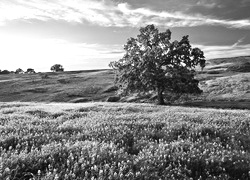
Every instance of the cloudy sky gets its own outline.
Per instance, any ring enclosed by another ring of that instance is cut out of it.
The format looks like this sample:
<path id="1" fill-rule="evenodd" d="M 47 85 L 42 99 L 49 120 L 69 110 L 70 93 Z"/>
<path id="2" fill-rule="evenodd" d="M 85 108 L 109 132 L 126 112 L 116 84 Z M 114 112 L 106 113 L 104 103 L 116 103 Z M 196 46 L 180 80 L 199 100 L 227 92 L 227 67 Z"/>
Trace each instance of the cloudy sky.
<path id="1" fill-rule="evenodd" d="M 172 40 L 180 40 L 182 36 L 189 35 L 192 46 L 201 48 L 205 53 L 207 59 L 222 57 L 228 57 L 246 55 L 250 55 L 250 0 L 0 0 L 0 69 L 14 70 L 20 67 L 25 70 L 28 68 L 33 68 L 37 71 L 48 71 L 53 64 L 58 63 L 62 64 L 66 70 L 99 69 L 103 69 L 107 68 L 110 61 L 117 60 L 121 58 L 123 54 L 123 46 L 128 38 L 136 36 L 140 27 L 150 24 L 154 24 L 162 31 L 169 28 L 172 32 Z"/>

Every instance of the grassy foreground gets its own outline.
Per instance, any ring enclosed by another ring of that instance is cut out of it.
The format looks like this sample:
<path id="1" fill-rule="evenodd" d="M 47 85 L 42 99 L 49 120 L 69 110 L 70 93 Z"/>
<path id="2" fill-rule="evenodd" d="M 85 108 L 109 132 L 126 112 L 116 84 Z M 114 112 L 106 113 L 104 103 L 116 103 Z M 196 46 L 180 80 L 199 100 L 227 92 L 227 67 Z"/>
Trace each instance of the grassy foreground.
<path id="1" fill-rule="evenodd" d="M 250 110 L 224 110 L 161 106 L 142 104 L 89 103 L 81 104 L 54 103 L 50 104 L 40 103 L 0 103 L 0 180 L 32 179 L 41 180 L 105 179 L 111 180 L 120 179 L 156 179 L 250 179 Z"/>

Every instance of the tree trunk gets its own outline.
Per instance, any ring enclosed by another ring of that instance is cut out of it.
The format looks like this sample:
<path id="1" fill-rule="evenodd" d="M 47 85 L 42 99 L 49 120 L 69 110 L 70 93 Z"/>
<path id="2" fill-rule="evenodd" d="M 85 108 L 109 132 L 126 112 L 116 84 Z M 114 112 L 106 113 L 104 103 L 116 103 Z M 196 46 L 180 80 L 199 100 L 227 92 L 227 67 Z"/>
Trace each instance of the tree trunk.
<path id="1" fill-rule="evenodd" d="M 165 105 L 165 104 L 163 96 L 163 89 L 159 88 L 157 88 L 157 100 L 158 100 L 157 104 L 160 105 Z"/>

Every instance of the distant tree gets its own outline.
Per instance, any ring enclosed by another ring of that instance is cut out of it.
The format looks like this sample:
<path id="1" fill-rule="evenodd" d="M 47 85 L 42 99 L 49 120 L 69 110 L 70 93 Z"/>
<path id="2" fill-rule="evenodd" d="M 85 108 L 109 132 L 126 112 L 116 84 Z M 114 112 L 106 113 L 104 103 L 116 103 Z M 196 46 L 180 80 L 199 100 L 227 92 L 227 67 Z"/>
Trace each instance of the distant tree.
<path id="1" fill-rule="evenodd" d="M 9 74 L 11 72 L 7 70 L 3 70 L 2 72 L 1 70 L 1 74 Z"/>
<path id="2" fill-rule="evenodd" d="M 36 73 L 34 69 L 30 68 L 28 68 L 26 72 L 26 73 L 30 73 L 28 74 L 32 73 Z"/>
<path id="3" fill-rule="evenodd" d="M 121 91 L 125 94 L 132 92 L 144 92 L 155 91 L 157 95 L 158 104 L 165 104 L 164 99 L 164 93 L 172 92 L 173 93 L 202 93 L 198 86 L 199 81 L 194 78 L 195 74 L 194 67 L 199 65 L 203 68 L 205 65 L 204 53 L 198 48 L 191 48 L 189 41 L 188 36 L 184 36 L 180 41 L 175 41 L 171 42 L 171 30 L 166 30 L 165 32 L 161 32 L 153 25 L 149 25 L 140 29 L 140 34 L 135 38 L 130 38 L 124 46 L 125 54 L 123 58 L 118 61 L 111 62 L 110 66 L 115 70 L 116 74 L 115 82 Z"/>
<path id="4" fill-rule="evenodd" d="M 23 74 L 24 72 L 21 68 L 17 68 L 19 69 L 16 69 L 15 74 Z"/>
<path id="5" fill-rule="evenodd" d="M 56 72 L 64 71 L 64 70 L 63 66 L 59 64 L 56 64 L 51 67 L 51 71 Z"/>

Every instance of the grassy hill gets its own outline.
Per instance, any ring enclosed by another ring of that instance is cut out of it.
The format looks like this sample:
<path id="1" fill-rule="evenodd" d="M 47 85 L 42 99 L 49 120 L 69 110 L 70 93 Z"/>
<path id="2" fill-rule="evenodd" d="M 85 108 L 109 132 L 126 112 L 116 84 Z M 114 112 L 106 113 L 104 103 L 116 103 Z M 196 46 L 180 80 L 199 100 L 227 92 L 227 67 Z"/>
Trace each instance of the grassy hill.
<path id="1" fill-rule="evenodd" d="M 79 104 L 65 103 L 0 103 L 0 179 L 24 180 L 28 179 L 43 180 L 57 179 L 62 180 L 88 179 L 133 180 L 184 179 L 222 179 L 227 180 L 250 179 L 250 110 L 226 110 L 191 108 L 172 106 L 159 106 L 147 104 L 115 103 L 102 103 L 83 103 Z"/>
<path id="2" fill-rule="evenodd" d="M 80 101 L 84 102 L 93 101 L 103 101 L 114 92 L 109 92 L 109 88 L 113 86 L 114 74 L 111 70 L 87 70 L 85 71 L 74 71 L 53 73 L 53 72 L 46 73 L 32 74 L 22 74 L 0 75 L 0 101 L 5 102 L 13 101 L 36 102 L 68 102 L 70 101 L 75 102 Z"/>
<path id="3" fill-rule="evenodd" d="M 78 102 L 101 101 L 105 101 L 108 97 L 116 95 L 116 90 L 113 85 L 114 75 L 113 70 L 92 70 L 88 71 L 76 71 L 55 73 L 23 74 L 0 75 L 0 101 L 5 102 L 15 101 L 32 102 Z M 181 99 L 186 101 L 176 101 L 175 104 L 179 105 L 207 107 L 236 108 L 250 109 L 250 56 L 243 57 L 227 58 L 208 60 L 207 65 L 203 71 L 198 70 L 197 77 L 200 81 L 200 86 L 204 93 L 200 96 L 191 97 L 185 96 Z M 143 97 L 134 94 L 129 97 L 123 98 L 122 101 L 133 102 L 154 102 L 154 94 Z M 174 96 L 170 95 L 167 99 Z"/>
<path id="4" fill-rule="evenodd" d="M 198 72 L 197 78 L 200 80 L 200 86 L 204 93 L 198 102 L 190 102 L 190 104 L 203 106 L 233 108 L 245 108 L 250 109 L 250 56 L 244 56 L 246 57 L 223 58 L 219 59 L 215 59 L 207 61 L 207 65 L 204 71 Z"/>

